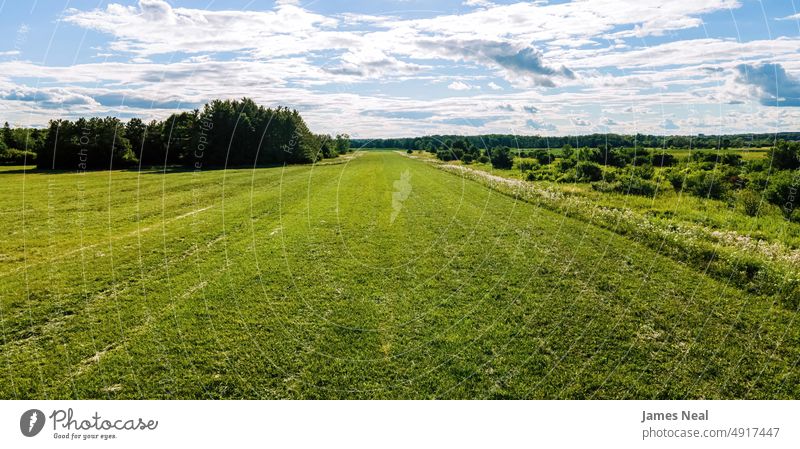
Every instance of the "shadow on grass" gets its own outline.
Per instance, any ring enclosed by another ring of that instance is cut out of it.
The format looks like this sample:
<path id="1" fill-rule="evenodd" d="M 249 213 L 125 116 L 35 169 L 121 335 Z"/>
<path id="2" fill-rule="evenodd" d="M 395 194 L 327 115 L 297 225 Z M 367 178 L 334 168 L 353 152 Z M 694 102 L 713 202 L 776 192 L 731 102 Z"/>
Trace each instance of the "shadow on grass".
<path id="1" fill-rule="evenodd" d="M 4 175 L 21 174 L 40 175 L 90 173 L 104 172 L 109 171 L 136 172 L 144 174 L 161 174 L 184 173 L 199 171 L 235 170 L 269 168 L 284 167 L 282 163 L 252 166 L 254 165 L 220 166 L 204 166 L 200 169 L 178 165 L 169 166 L 128 167 L 122 168 L 104 169 L 100 168 L 94 169 L 88 169 L 84 171 L 57 169 L 44 169 L 32 166 L 30 167 L 21 167 L 17 166 L 7 169 L 0 167 L 0 176 Z M 288 165 L 312 165 L 310 164 L 285 164 Z"/>

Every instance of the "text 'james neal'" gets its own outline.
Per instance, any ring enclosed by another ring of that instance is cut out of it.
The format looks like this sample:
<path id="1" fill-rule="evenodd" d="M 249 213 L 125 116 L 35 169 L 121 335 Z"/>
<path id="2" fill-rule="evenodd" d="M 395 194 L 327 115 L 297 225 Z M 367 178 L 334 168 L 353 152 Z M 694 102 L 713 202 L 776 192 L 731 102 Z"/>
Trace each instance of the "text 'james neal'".
<path id="1" fill-rule="evenodd" d="M 687 411 L 680 412 L 680 416 L 677 412 L 652 412 L 642 411 L 642 418 L 641 422 L 652 421 L 677 420 L 690 421 L 707 421 L 709 418 L 709 414 L 708 410 L 700 412 Z"/>

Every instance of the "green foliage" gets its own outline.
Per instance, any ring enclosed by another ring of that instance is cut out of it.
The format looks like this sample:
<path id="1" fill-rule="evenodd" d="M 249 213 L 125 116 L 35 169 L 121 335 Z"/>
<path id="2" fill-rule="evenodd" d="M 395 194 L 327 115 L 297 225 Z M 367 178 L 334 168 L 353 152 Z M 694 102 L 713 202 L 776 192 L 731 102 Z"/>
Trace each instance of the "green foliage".
<path id="1" fill-rule="evenodd" d="M 116 118 L 67 120 L 52 121 L 38 161 L 40 167 L 72 170 L 95 169 L 130 166 L 138 162 L 143 166 L 181 165 L 196 168 L 202 167 L 267 165 L 279 163 L 307 163 L 323 157 L 332 157 L 349 150 L 350 140 L 346 134 L 338 135 L 335 140 L 328 136 L 319 136 L 312 134 L 297 111 L 280 107 L 273 109 L 257 105 L 249 98 L 238 100 L 215 100 L 205 105 L 203 109 L 173 114 L 162 122 L 154 121 L 146 125 L 136 117 L 124 125 Z"/>
<path id="2" fill-rule="evenodd" d="M 0 165 L 16 165 L 33 164 L 36 162 L 37 154 L 30 151 L 24 151 L 13 149 L 7 149 L 3 150 L 0 150 Z"/>
<path id="3" fill-rule="evenodd" d="M 669 167 L 675 165 L 677 162 L 677 158 L 672 154 L 663 151 L 652 155 L 652 165 L 659 167 Z"/>
<path id="4" fill-rule="evenodd" d="M 138 162 L 129 142 L 124 135 L 125 129 L 119 119 L 112 117 L 101 118 L 79 119 L 73 123 L 67 120 L 57 120 L 51 121 L 45 144 L 37 159 L 39 168 L 48 169 L 61 169 L 76 170 L 122 168 L 127 167 Z"/>
<path id="5" fill-rule="evenodd" d="M 551 163 L 554 159 L 550 151 L 542 149 L 537 149 L 530 152 L 528 156 L 535 159 L 542 165 L 546 165 Z"/>
<path id="6" fill-rule="evenodd" d="M 516 168 L 519 170 L 524 172 L 537 169 L 540 165 L 537 159 L 529 158 L 517 158 L 515 161 Z"/>
<path id="7" fill-rule="evenodd" d="M 504 146 L 496 147 L 492 149 L 489 156 L 493 167 L 499 169 L 508 169 L 512 168 L 513 164 L 513 156 L 509 148 Z"/>
<path id="8" fill-rule="evenodd" d="M 663 177 L 668 181 L 675 191 L 681 191 L 684 189 L 684 185 L 686 176 L 686 172 L 683 170 L 674 168 L 670 168 L 663 172 Z"/>
<path id="9" fill-rule="evenodd" d="M 789 171 L 783 171 L 777 173 L 770 178 L 769 184 L 764 193 L 766 199 L 771 203 L 779 207 L 786 218 L 791 220 L 795 218 L 795 212 L 798 208 L 798 188 L 800 188 L 800 171 L 791 172 Z"/>
<path id="10" fill-rule="evenodd" d="M 698 170 L 688 174 L 685 183 L 685 189 L 689 192 L 696 196 L 714 199 L 721 199 L 726 197 L 730 190 L 729 184 L 725 180 L 723 176 L 717 171 Z"/>
<path id="11" fill-rule="evenodd" d="M 777 170 L 790 170 L 800 168 L 800 144 L 797 142 L 793 142 L 779 141 L 770 151 L 769 156 L 768 156 L 772 163 L 772 167 Z"/>
<path id="12" fill-rule="evenodd" d="M 656 195 L 657 185 L 655 182 L 628 173 L 621 176 L 618 180 L 619 185 L 618 190 L 623 193 L 628 194 L 646 196 L 650 197 Z"/>
<path id="13" fill-rule="evenodd" d="M 618 182 L 599 181 L 591 183 L 591 186 L 593 190 L 604 193 L 619 192 L 621 191 L 621 184 Z"/>
<path id="14" fill-rule="evenodd" d="M 762 196 L 755 192 L 749 189 L 738 191 L 737 196 L 737 201 L 741 206 L 744 214 L 751 217 L 758 216 L 762 200 Z"/>
<path id="15" fill-rule="evenodd" d="M 482 154 L 475 160 L 480 163 L 489 163 L 490 161 L 490 159 L 488 155 Z"/>
<path id="16" fill-rule="evenodd" d="M 345 154 L 352 151 L 351 148 L 351 143 L 349 134 L 344 133 L 342 134 L 337 134 L 335 138 L 335 149 L 338 154 Z"/>
<path id="17" fill-rule="evenodd" d="M 600 180 L 603 176 L 603 172 L 601 166 L 596 163 L 587 161 L 581 161 L 576 164 L 575 168 L 576 172 L 576 177 L 579 182 L 592 182 Z"/>
<path id="18" fill-rule="evenodd" d="M 571 145 L 567 143 L 568 144 L 564 144 L 561 150 L 561 154 L 564 159 L 568 159 L 572 157 L 574 153 L 574 149 Z"/>

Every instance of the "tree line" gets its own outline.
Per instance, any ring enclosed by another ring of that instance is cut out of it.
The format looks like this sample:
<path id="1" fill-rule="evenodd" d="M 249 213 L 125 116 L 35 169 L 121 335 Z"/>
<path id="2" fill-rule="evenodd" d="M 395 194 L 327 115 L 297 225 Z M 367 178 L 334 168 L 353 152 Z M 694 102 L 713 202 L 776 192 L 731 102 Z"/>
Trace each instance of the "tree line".
<path id="1" fill-rule="evenodd" d="M 298 111 L 284 107 L 266 108 L 247 98 L 239 100 L 215 100 L 204 105 L 202 109 L 174 113 L 162 121 L 154 120 L 147 123 L 136 117 L 125 122 L 115 117 L 80 118 L 76 120 L 51 120 L 48 129 L 11 129 L 7 125 L 1 134 L 0 153 L 8 152 L 9 142 L 17 153 L 20 147 L 27 149 L 27 160 L 16 153 L 2 162 L 9 163 L 36 162 L 39 169 L 78 170 L 163 166 L 204 167 L 243 166 L 308 163 L 351 151 L 348 134 L 333 136 L 312 133 Z"/>
<path id="2" fill-rule="evenodd" d="M 777 141 L 800 141 L 800 132 L 723 135 L 667 136 L 636 134 L 631 135 L 611 134 L 597 134 L 574 136 L 561 136 L 553 137 L 533 135 L 493 134 L 471 136 L 437 135 L 418 137 L 383 139 L 354 139 L 352 143 L 357 147 L 382 148 L 393 148 L 429 151 L 452 147 L 455 143 L 462 140 L 473 146 L 486 149 L 504 146 L 523 149 L 557 149 L 569 144 L 575 147 L 612 148 L 632 148 L 637 147 L 691 149 L 718 149 L 752 147 L 767 147 L 775 145 Z"/>

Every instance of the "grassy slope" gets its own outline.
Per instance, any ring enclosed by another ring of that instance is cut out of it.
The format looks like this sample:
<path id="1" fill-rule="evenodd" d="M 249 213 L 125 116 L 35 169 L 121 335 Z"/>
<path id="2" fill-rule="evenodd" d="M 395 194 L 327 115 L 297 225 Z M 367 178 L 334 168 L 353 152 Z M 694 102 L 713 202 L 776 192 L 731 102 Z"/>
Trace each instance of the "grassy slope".
<path id="1" fill-rule="evenodd" d="M 800 334 L 793 313 L 706 277 L 619 235 L 543 210 L 391 152 L 365 154 L 349 163 L 329 166 L 175 173 L 100 172 L 83 175 L 1 174 L 2 227 L 15 230 L 2 242 L 0 264 L 0 398 L 259 398 L 292 397 L 354 398 L 503 397 L 527 398 L 798 397 Z M 408 169 L 413 189 L 397 219 L 391 224 L 393 183 Z"/>

